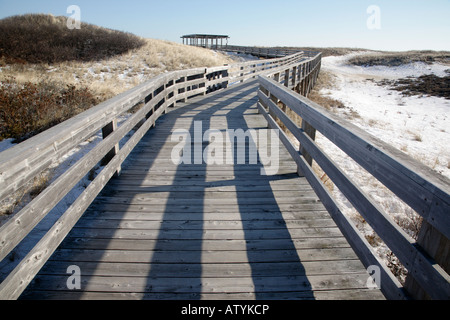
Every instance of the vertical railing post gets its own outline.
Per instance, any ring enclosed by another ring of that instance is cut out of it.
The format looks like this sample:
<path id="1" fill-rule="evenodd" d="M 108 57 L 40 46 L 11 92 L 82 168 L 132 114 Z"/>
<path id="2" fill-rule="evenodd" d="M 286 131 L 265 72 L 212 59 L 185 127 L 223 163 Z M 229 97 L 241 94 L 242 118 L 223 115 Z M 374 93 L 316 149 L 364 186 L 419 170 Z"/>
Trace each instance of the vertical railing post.
<path id="1" fill-rule="evenodd" d="M 279 83 L 280 79 L 280 73 L 278 72 L 279 73 L 275 73 L 273 76 L 273 80 L 278 83 Z"/>
<path id="2" fill-rule="evenodd" d="M 450 241 L 439 231 L 426 221 L 424 220 L 422 223 L 418 236 L 417 243 L 424 252 L 433 259 L 436 263 L 442 267 L 447 274 L 450 274 Z M 405 280 L 405 287 L 411 298 L 418 300 L 429 300 L 431 299 L 425 291 L 417 282 L 414 278 L 414 274 L 409 273 Z"/>
<path id="3" fill-rule="evenodd" d="M 184 76 L 179 78 L 178 83 L 182 83 L 184 84 L 182 88 L 178 89 L 179 92 L 180 90 L 182 91 L 178 93 L 183 93 L 184 97 L 185 98 L 178 99 L 182 102 L 186 102 L 186 98 L 185 94 L 187 89 L 186 88 L 186 84 L 185 84 L 187 79 L 186 76 Z"/>
<path id="4" fill-rule="evenodd" d="M 316 129 L 303 119 L 302 120 L 302 124 L 301 126 L 304 132 L 314 141 L 316 136 Z M 312 167 L 312 163 L 313 159 L 311 156 L 301 144 L 300 146 L 300 152 L 303 156 L 308 164 Z"/>
<path id="5" fill-rule="evenodd" d="M 292 83 L 291 83 L 293 88 L 295 88 L 297 79 L 296 80 L 297 75 L 296 70 L 297 72 L 297 66 L 295 66 L 294 68 L 293 66 L 292 73 Z"/>
<path id="6" fill-rule="evenodd" d="M 167 89 L 174 85 L 174 81 L 176 80 L 168 80 L 165 85 L 164 88 L 166 95 L 165 93 L 165 98 L 164 109 L 163 114 L 166 114 L 168 111 L 169 106 L 168 104 L 168 100 L 171 99 L 170 93 L 171 94 L 172 92 L 173 96 L 175 94 L 174 91 L 171 91 Z M 175 106 L 175 102 L 174 101 L 173 106 Z M 169 83 L 173 82 L 172 83 L 172 84 Z"/>
<path id="7" fill-rule="evenodd" d="M 207 94 L 207 85 L 208 81 L 207 74 L 208 70 L 206 67 L 205 70 L 203 73 L 203 78 L 205 82 L 204 83 L 204 90 L 201 94 L 202 96 L 203 94 L 203 96 Z M 199 87 L 200 89 L 200 85 L 199 83 Z"/>
<path id="8" fill-rule="evenodd" d="M 279 99 L 275 96 L 269 91 L 269 96 L 270 100 L 271 100 L 277 105 L 278 105 Z M 273 77 L 274 81 L 278 83 L 280 82 L 280 73 L 278 72 L 273 75 Z M 273 112 L 271 108 L 269 108 L 269 113 L 271 116 L 271 117 L 275 119 L 276 117 L 276 116 Z"/>
<path id="9" fill-rule="evenodd" d="M 119 144 L 116 144 L 105 156 L 102 160 L 101 163 L 102 166 L 106 166 L 115 156 L 119 151 L 120 149 Z M 117 129 L 117 119 L 114 119 L 113 121 L 109 123 L 104 127 L 102 129 L 102 135 L 103 139 L 105 139 Z M 121 168 L 119 167 L 116 172 L 117 177 L 121 172 Z"/>
<path id="10" fill-rule="evenodd" d="M 311 80 L 312 76 L 311 72 L 312 68 L 311 60 L 304 65 L 304 74 L 302 90 L 301 94 L 306 97 L 309 93 L 311 86 Z M 316 129 L 303 119 L 302 120 L 302 124 L 301 126 L 304 132 L 314 141 L 316 136 Z M 303 156 L 308 164 L 312 167 L 313 160 L 311 156 L 301 144 L 300 146 L 300 151 Z"/>
<path id="11" fill-rule="evenodd" d="M 306 89 L 305 85 L 306 81 L 305 77 L 306 73 L 306 64 L 303 64 L 302 67 L 302 73 L 300 89 L 300 93 L 301 95 L 305 95 L 306 93 Z"/>
<path id="12" fill-rule="evenodd" d="M 289 86 L 289 78 L 290 70 L 288 69 L 285 70 L 284 81 L 284 86 L 287 87 Z"/>
<path id="13" fill-rule="evenodd" d="M 228 88 L 229 82 L 229 72 L 228 65 L 226 64 L 224 64 L 224 67 L 228 67 L 224 69 L 226 70 L 223 70 L 222 75 L 223 80 L 224 78 L 224 82 L 222 82 L 222 87 L 224 88 Z"/>

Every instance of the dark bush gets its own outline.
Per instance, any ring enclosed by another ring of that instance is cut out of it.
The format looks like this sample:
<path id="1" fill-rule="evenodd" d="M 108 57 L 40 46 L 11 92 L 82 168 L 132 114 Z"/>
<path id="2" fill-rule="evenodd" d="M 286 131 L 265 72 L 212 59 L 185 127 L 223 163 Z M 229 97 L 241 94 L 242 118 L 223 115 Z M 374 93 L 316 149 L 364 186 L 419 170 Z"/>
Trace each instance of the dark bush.
<path id="1" fill-rule="evenodd" d="M 87 23 L 81 23 L 81 29 L 68 29 L 67 24 L 67 17 L 55 17 L 51 15 L 30 14 L 19 16 L 14 16 L 0 20 L 0 57 L 10 63 L 24 62 L 33 63 L 54 63 L 66 61 L 92 61 L 101 60 L 116 55 L 121 54 L 140 47 L 144 44 L 144 40 L 132 34 L 98 27 Z"/>
<path id="2" fill-rule="evenodd" d="M 409 51 L 407 52 L 393 52 L 389 53 L 385 52 L 357 56 L 350 59 L 349 63 L 353 65 L 362 66 L 366 67 L 369 66 L 387 66 L 394 67 L 416 62 L 422 62 L 427 64 L 438 63 L 446 63 L 450 62 L 450 52 L 428 51 Z"/>
<path id="3" fill-rule="evenodd" d="M 450 76 L 440 77 L 433 74 L 429 74 L 427 75 L 423 75 L 417 78 L 413 77 L 405 78 L 394 80 L 384 80 L 377 83 L 380 85 L 385 85 L 390 86 L 390 89 L 402 92 L 402 94 L 406 96 L 421 95 L 425 95 L 441 97 L 448 99 L 450 99 Z"/>

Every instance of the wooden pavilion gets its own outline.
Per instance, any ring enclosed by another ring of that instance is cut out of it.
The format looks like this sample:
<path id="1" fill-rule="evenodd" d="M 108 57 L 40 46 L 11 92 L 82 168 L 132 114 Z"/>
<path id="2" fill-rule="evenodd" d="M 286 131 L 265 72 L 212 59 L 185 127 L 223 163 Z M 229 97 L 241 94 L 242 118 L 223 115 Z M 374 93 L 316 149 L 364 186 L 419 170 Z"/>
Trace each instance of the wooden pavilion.
<path id="1" fill-rule="evenodd" d="M 224 45 L 224 40 L 226 41 L 224 46 L 228 45 L 228 41 L 229 37 L 228 35 L 221 35 L 199 34 L 191 34 L 189 35 L 185 35 L 181 37 L 183 41 L 183 44 L 201 47 L 207 48 L 218 49 L 223 47 Z M 220 44 L 219 42 L 220 39 Z"/>

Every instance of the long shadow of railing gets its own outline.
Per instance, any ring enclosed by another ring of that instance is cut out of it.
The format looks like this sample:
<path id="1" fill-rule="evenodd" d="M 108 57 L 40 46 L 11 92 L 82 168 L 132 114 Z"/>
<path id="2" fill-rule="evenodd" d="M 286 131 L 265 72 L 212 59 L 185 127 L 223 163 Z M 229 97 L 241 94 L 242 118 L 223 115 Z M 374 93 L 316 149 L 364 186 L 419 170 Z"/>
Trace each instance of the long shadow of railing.
<path id="1" fill-rule="evenodd" d="M 291 298 L 314 299 L 312 288 L 298 254 L 272 189 L 270 182 L 274 179 L 267 175 L 267 179 L 257 179 L 262 190 L 272 190 L 264 194 L 264 204 L 271 206 L 270 219 L 278 222 L 276 228 L 272 229 L 270 225 L 264 224 L 257 215 L 265 215 L 264 205 L 257 202 L 251 203 L 256 207 L 260 207 L 259 212 L 250 212 L 246 209 L 250 200 L 247 195 L 250 190 L 244 184 L 236 183 L 237 200 L 247 245 L 247 256 L 251 268 L 256 299 L 276 299 Z M 230 127 L 238 127 L 245 131 L 251 129 L 244 117 L 244 113 L 251 108 L 256 109 L 256 99 L 245 102 L 231 110 L 227 115 L 227 122 Z M 251 163 L 252 144 L 256 147 L 256 142 L 249 139 L 245 141 L 246 162 L 245 167 L 257 168 L 259 172 L 264 166 L 260 161 L 256 164 Z M 274 264 L 279 262 L 280 257 L 291 266 L 289 273 L 273 268 Z M 243 170 L 238 170 L 238 165 L 234 166 L 235 179 L 243 181 L 248 178 Z M 234 160 L 236 164 L 238 152 L 242 152 L 242 145 L 239 151 L 236 143 L 234 153 Z M 272 246 L 273 239 L 282 239 L 281 246 Z M 283 257 L 277 253 L 282 251 L 288 255 Z M 262 146 L 258 143 L 260 147 L 270 150 L 270 146 Z M 268 136 L 267 144 L 274 143 Z M 261 158 L 259 153 L 262 149 L 258 149 L 257 160 Z M 271 154 L 272 161 L 279 161 Z"/>
<path id="2" fill-rule="evenodd" d="M 206 145 L 201 141 L 195 141 L 194 138 L 202 137 L 208 129 L 214 129 L 210 116 L 235 100 L 235 96 L 228 97 L 224 94 L 223 101 L 218 102 L 213 100 L 217 97 L 207 97 L 193 105 L 187 106 L 185 111 L 198 113 L 191 118 L 192 122 L 189 128 L 177 128 L 187 130 L 191 138 L 191 164 L 182 164 L 178 166 L 172 182 L 173 186 L 186 182 L 186 178 L 200 188 L 196 190 L 194 196 L 183 196 L 183 192 L 177 191 L 169 192 L 162 223 L 151 261 L 151 266 L 146 285 L 149 292 L 160 289 L 167 293 L 147 294 L 145 298 L 191 299 L 189 300 L 201 299 L 205 290 L 202 283 L 203 279 L 202 260 L 204 226 L 206 206 L 205 199 L 207 189 L 217 182 L 207 180 L 207 165 L 203 157 L 203 150 Z M 181 220 L 176 224 L 179 231 L 174 235 L 173 223 L 172 212 L 182 212 L 184 207 L 190 213 L 187 221 Z M 167 258 L 166 244 L 175 239 L 180 244 L 173 253 L 170 264 L 166 264 Z M 254 87 L 250 85 L 250 89 L 245 88 L 241 95 L 246 96 L 255 92 Z M 180 269 L 181 265 L 184 272 L 180 272 L 180 278 L 175 277 L 176 271 Z M 199 150 L 202 154 L 194 153 L 200 146 L 194 144 L 202 144 Z M 205 109 L 205 103 L 213 102 L 210 106 Z M 168 277 L 162 276 L 162 268 Z M 202 109 L 196 112 L 197 106 Z M 187 177 L 186 172 L 191 172 Z M 201 157 L 201 163 L 197 162 Z M 199 122 L 201 125 L 199 133 Z"/>
<path id="3" fill-rule="evenodd" d="M 154 249 L 147 281 L 147 287 L 149 292 L 156 290 L 166 291 L 172 299 L 178 297 L 185 299 L 200 299 L 202 290 L 202 270 L 201 266 L 203 234 L 204 206 L 206 174 L 206 165 L 203 161 L 203 156 L 195 153 L 198 147 L 202 153 L 203 147 L 203 142 L 199 147 L 194 139 L 199 133 L 203 138 L 203 131 L 210 129 L 210 122 L 206 113 L 216 110 L 217 106 L 197 111 L 197 108 L 205 108 L 198 104 L 191 106 L 186 106 L 186 111 L 197 113 L 193 118 L 189 128 L 177 128 L 186 130 L 189 134 L 190 138 L 187 146 L 191 151 L 189 162 L 178 165 L 171 186 L 177 186 L 188 179 L 197 185 L 204 186 L 191 197 L 183 195 L 183 191 L 169 191 L 161 225 Z M 173 229 L 174 224 L 173 215 L 174 211 L 183 212 L 183 206 L 190 209 L 189 219 L 177 221 L 177 229 Z M 167 255 L 167 241 L 175 241 L 179 243 L 179 247 L 172 248 L 172 258 L 168 260 Z M 187 278 L 185 272 L 181 272 L 182 278 L 176 278 L 176 272 L 180 264 L 187 265 L 185 270 L 189 270 Z M 186 176 L 186 170 L 192 170 L 192 176 Z M 162 268 L 169 277 L 163 277 L 161 274 Z M 201 122 L 201 128 L 196 127 L 196 122 Z M 187 161 L 187 155 L 183 155 L 183 161 Z M 159 297 L 165 297 L 165 293 L 159 293 Z M 199 156 L 201 156 L 201 163 L 197 162 Z M 183 227 L 184 223 L 188 225 Z"/>

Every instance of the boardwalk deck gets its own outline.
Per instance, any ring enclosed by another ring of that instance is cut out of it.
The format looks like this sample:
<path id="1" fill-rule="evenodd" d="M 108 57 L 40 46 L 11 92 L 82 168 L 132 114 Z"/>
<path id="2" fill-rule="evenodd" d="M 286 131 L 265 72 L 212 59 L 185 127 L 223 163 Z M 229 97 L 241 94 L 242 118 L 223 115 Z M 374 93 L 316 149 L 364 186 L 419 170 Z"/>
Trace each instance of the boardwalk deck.
<path id="1" fill-rule="evenodd" d="M 171 142 L 171 134 L 177 129 L 187 129 L 194 135 L 194 121 L 201 121 L 203 132 L 209 129 L 246 129 L 264 130 L 268 125 L 257 111 L 257 82 L 250 81 L 226 90 L 193 99 L 187 104 L 179 104 L 158 120 L 156 127 L 149 131 L 123 166 L 120 177 L 113 178 L 52 256 L 22 295 L 22 299 L 290 299 L 384 299 L 379 290 L 369 290 L 366 285 L 369 275 L 306 180 L 296 174 L 297 168 L 282 144 L 279 144 L 280 166 L 278 174 L 266 176 L 260 175 L 261 163 L 236 165 L 172 164 L 171 154 L 176 142 Z M 77 265 L 81 271 L 81 290 L 69 290 L 67 267 Z"/>

